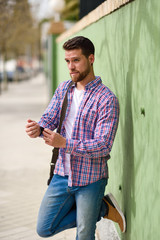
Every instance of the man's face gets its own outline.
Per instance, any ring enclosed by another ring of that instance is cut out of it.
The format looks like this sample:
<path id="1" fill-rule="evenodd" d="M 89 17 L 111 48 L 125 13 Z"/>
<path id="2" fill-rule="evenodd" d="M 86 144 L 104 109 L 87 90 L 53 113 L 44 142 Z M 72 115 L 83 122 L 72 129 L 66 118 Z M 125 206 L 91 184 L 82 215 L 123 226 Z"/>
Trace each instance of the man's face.
<path id="1" fill-rule="evenodd" d="M 72 81 L 77 82 L 83 81 L 83 80 L 87 77 L 91 70 L 91 63 L 90 58 L 91 54 L 87 59 L 82 53 L 82 50 L 80 49 L 75 49 L 73 50 L 66 50 L 65 53 L 65 60 L 66 60 L 69 71 Z"/>

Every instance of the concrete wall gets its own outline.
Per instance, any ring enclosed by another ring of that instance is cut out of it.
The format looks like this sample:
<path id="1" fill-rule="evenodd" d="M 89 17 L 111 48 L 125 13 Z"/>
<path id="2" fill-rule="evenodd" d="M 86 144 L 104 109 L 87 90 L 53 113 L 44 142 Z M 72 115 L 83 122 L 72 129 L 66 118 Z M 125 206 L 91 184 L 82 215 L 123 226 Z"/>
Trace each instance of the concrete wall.
<path id="1" fill-rule="evenodd" d="M 107 86 L 116 94 L 119 99 L 121 112 L 119 126 L 116 138 L 111 154 L 111 158 L 109 161 L 109 167 L 110 177 L 106 192 L 110 191 L 115 195 L 126 215 L 127 221 L 127 233 L 122 235 L 118 231 L 121 239 L 130 240 L 155 240 L 160 239 L 159 223 L 160 221 L 160 182 L 159 178 L 160 162 L 160 136 L 160 98 L 159 94 L 160 86 L 160 1 L 154 0 L 135 0 L 90 25 L 76 33 L 62 40 L 58 41 L 57 46 L 57 84 L 65 80 L 70 78 L 68 72 L 64 58 L 64 53 L 62 49 L 62 43 L 69 38 L 78 35 L 83 35 L 91 39 L 95 45 L 96 49 L 95 62 L 94 66 L 96 75 L 100 75 Z"/>

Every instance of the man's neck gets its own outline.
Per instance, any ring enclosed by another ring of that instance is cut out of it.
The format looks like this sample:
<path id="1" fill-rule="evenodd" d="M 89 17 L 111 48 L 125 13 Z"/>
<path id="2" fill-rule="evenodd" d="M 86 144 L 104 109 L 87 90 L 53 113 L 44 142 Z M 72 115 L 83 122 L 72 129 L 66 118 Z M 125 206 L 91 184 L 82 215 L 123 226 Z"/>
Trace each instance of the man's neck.
<path id="1" fill-rule="evenodd" d="M 76 83 L 76 86 L 78 90 L 84 90 L 86 85 L 90 82 L 94 80 L 96 78 L 94 74 L 91 74 L 86 77 L 88 78 L 85 78 L 85 79 L 81 81 Z"/>

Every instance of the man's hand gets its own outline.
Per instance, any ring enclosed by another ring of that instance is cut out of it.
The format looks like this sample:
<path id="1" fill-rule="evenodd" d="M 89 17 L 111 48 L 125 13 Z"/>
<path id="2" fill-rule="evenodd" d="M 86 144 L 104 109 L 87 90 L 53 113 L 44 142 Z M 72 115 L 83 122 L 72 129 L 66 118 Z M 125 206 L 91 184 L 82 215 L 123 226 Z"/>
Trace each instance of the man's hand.
<path id="1" fill-rule="evenodd" d="M 43 138 L 45 141 L 45 143 L 51 146 L 58 148 L 65 148 L 66 146 L 66 139 L 59 134 L 54 132 L 50 130 L 45 128 L 43 132 Z"/>
<path id="2" fill-rule="evenodd" d="M 28 122 L 26 126 L 26 132 L 29 137 L 34 138 L 38 137 L 40 134 L 40 127 L 38 123 L 32 120 L 28 119 L 28 121 L 26 122 Z"/>

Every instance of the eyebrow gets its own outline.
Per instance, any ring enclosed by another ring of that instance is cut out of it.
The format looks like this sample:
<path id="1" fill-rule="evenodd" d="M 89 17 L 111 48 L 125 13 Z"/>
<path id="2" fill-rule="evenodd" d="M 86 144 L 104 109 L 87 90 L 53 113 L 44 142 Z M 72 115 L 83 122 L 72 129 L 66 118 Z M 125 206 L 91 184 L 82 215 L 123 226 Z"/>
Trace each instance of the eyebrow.
<path id="1" fill-rule="evenodd" d="M 76 57 L 68 58 L 63 59 L 65 60 L 69 60 L 80 59 L 80 57 L 76 56 L 78 57 L 74 56 Z"/>

